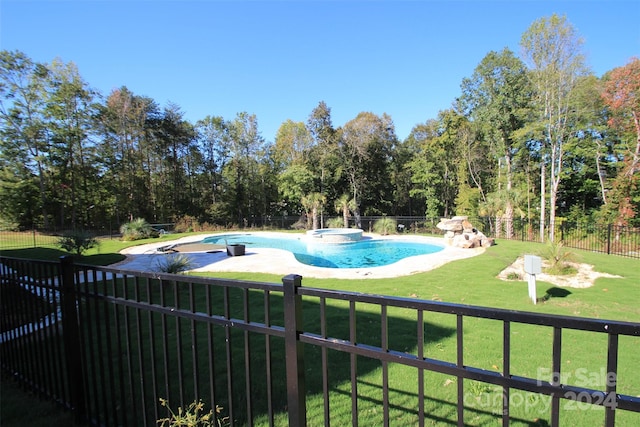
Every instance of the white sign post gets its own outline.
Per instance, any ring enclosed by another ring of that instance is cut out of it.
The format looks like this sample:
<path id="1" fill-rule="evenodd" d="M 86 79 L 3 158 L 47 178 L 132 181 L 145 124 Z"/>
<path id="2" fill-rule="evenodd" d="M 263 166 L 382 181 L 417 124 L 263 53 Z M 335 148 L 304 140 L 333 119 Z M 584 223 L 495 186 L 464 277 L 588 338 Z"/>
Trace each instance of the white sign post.
<path id="1" fill-rule="evenodd" d="M 528 279 L 528 292 L 529 296 L 534 304 L 538 303 L 537 302 L 536 279 L 536 274 L 541 273 L 541 258 L 537 256 L 531 255 L 524 255 L 524 270 L 527 275 Z"/>

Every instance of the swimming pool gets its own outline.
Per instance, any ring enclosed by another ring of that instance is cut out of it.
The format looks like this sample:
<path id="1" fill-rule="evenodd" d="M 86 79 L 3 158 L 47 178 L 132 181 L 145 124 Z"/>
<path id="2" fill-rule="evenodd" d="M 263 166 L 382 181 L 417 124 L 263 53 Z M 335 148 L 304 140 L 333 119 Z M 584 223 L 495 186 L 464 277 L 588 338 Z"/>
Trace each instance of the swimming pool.
<path id="1" fill-rule="evenodd" d="M 389 265 L 408 257 L 431 254 L 443 250 L 444 246 L 409 241 L 386 239 L 371 239 L 341 243 L 322 243 L 314 241 L 306 236 L 274 237 L 241 233 L 233 233 L 207 237 L 200 243 L 221 244 L 242 244 L 249 248 L 266 248 L 286 250 L 293 253 L 297 261 L 310 266 L 329 268 L 352 268 L 377 267 Z"/>

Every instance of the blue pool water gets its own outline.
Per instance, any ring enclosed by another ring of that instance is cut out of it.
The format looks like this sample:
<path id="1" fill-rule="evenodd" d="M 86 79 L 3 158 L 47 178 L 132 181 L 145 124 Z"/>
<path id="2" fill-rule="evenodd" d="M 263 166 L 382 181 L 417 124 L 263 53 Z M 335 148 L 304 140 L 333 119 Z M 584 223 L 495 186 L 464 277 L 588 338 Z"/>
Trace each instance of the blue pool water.
<path id="1" fill-rule="evenodd" d="M 302 237 L 274 237 L 251 234 L 226 234 L 205 238 L 201 243 L 222 244 L 243 244 L 248 248 L 269 248 L 286 250 L 293 253 L 298 262 L 313 266 L 329 268 L 350 268 L 377 267 L 392 264 L 404 258 L 434 253 L 442 250 L 443 246 L 398 240 L 362 240 L 355 242 L 338 243 L 334 244 L 318 242 Z"/>

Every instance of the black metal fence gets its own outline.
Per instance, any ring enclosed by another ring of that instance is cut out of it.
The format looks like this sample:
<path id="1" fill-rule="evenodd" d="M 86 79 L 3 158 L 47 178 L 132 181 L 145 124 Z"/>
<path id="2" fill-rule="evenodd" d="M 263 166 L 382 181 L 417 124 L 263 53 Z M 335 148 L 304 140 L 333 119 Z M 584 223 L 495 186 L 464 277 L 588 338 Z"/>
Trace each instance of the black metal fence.
<path id="1" fill-rule="evenodd" d="M 59 236 L 45 232 L 41 232 L 34 229 L 33 230 L 21 232 L 5 231 L 0 231 L 0 250 L 6 250 L 26 248 L 45 247 L 55 247 L 58 241 Z"/>
<path id="2" fill-rule="evenodd" d="M 473 225 L 478 224 L 478 228 L 488 235 L 498 238 L 531 242 L 538 242 L 549 240 L 550 232 L 553 228 L 554 241 L 561 242 L 567 247 L 634 258 L 640 258 L 640 227 L 618 226 L 611 224 L 601 224 L 590 222 L 580 222 L 558 221 L 551 225 L 545 224 L 543 233 L 544 239 L 540 238 L 540 222 L 535 220 L 514 220 L 510 223 L 504 221 L 498 224 L 492 218 L 484 218 L 472 219 Z"/>
<path id="3" fill-rule="evenodd" d="M 544 228 L 544 239 L 540 238 L 539 221 L 516 219 L 509 223 L 505 221 L 497 223 L 494 218 L 482 217 L 480 218 L 470 218 L 471 223 L 486 235 L 500 239 L 540 242 L 548 239 L 549 231 L 553 227 L 555 240 L 560 241 L 567 247 L 640 259 L 640 227 L 617 226 L 610 224 L 582 223 L 559 221 L 552 227 L 547 224 Z M 33 230 L 29 232 L 17 233 L 0 231 L 0 250 L 42 246 L 56 246 L 57 236 Z M 397 216 L 392 218 L 397 221 L 397 233 L 421 233 L 441 235 L 442 231 L 437 228 L 440 218 L 427 218 L 423 216 Z M 288 216 L 284 217 L 254 217 L 247 221 L 246 229 L 270 230 L 303 227 L 306 223 L 299 217 Z M 384 217 L 380 216 L 366 216 L 360 218 L 360 226 L 366 231 L 373 232 L 375 222 Z M 154 224 L 155 228 L 169 232 L 173 231 L 173 224 Z M 322 222 L 325 227 L 331 217 L 325 217 Z M 350 218 L 350 226 L 356 226 L 354 218 Z M 118 237 L 114 233 L 105 236 Z"/>
<path id="4" fill-rule="evenodd" d="M 595 425 L 615 426 L 617 418 L 624 417 L 623 425 L 637 425 L 640 420 L 640 390 L 630 387 L 638 371 L 627 356 L 640 345 L 640 324 L 527 313 L 405 298 L 372 295 L 301 287 L 301 276 L 285 276 L 280 284 L 248 282 L 130 271 L 76 264 L 67 256 L 60 263 L 0 258 L 1 323 L 0 357 L 2 369 L 26 387 L 74 412 L 76 422 L 102 426 L 151 426 L 168 414 L 158 401 L 164 397 L 174 408 L 200 399 L 219 409 L 229 426 L 322 425 L 418 425 L 437 424 L 568 425 L 576 415 L 560 403 L 601 409 L 589 412 Z M 607 373 L 599 382 L 573 382 L 564 360 L 578 356 L 567 352 L 566 342 L 577 338 L 600 343 L 592 358 Z M 485 346 L 498 356 L 495 366 L 477 362 L 465 340 L 475 328 L 481 328 Z M 543 398 L 549 400 L 534 424 L 522 405 Z M 546 354 L 537 373 L 523 371 L 521 362 L 533 353 Z M 541 337 L 536 349 L 522 348 L 525 334 Z M 439 345 L 448 337 L 456 347 L 449 355 Z M 487 395 L 491 405 L 476 405 L 478 397 Z"/>

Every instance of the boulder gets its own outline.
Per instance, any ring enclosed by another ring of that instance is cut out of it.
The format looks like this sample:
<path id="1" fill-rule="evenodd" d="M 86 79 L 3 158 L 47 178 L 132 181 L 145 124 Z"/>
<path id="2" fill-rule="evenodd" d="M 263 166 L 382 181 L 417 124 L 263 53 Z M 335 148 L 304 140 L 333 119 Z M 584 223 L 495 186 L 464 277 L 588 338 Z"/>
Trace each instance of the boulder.
<path id="1" fill-rule="evenodd" d="M 452 240 L 452 245 L 456 247 L 465 248 L 470 248 L 474 247 L 475 242 L 469 238 L 469 236 L 465 234 L 457 234 Z"/>
<path id="2" fill-rule="evenodd" d="M 452 246 L 464 248 L 491 247 L 495 242 L 494 239 L 487 238 L 483 233 L 477 230 L 469 220 L 467 216 L 454 216 L 452 219 L 442 218 L 437 225 L 437 228 L 444 231 L 444 237 L 447 244 Z"/>
<path id="3" fill-rule="evenodd" d="M 485 238 L 482 242 L 482 247 L 489 247 L 494 245 L 495 243 L 495 239 L 493 238 Z"/>
<path id="4" fill-rule="evenodd" d="M 446 232 L 449 231 L 462 231 L 463 227 L 461 221 L 460 221 L 453 219 L 441 219 L 441 220 L 436 226 L 440 229 Z"/>
<path id="5" fill-rule="evenodd" d="M 461 223 L 463 230 L 464 233 L 471 233 L 475 231 L 475 230 L 472 224 L 465 218 Z"/>

